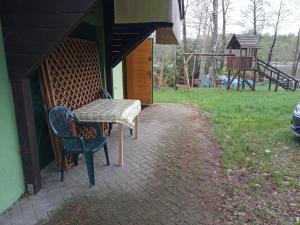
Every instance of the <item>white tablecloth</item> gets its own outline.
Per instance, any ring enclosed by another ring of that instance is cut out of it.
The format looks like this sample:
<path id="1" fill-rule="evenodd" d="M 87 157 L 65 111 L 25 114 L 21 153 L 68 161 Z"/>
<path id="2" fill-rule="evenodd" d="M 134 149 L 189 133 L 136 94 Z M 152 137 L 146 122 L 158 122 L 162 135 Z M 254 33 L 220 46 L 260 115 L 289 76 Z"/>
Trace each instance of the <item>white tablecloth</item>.
<path id="1" fill-rule="evenodd" d="M 78 109 L 74 110 L 74 113 L 77 117 L 79 121 L 84 122 L 111 122 L 122 123 L 131 128 L 134 126 L 134 120 L 141 110 L 141 101 L 137 100 L 101 99 L 92 102 Z"/>

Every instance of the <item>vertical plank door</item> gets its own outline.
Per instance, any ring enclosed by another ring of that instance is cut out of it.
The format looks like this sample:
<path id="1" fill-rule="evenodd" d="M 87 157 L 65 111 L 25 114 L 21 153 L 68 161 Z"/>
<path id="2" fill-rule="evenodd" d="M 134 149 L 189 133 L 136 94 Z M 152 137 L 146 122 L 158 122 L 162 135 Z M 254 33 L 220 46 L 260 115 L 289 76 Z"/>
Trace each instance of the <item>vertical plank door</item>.
<path id="1" fill-rule="evenodd" d="M 134 50 L 127 56 L 126 63 L 126 85 L 127 85 L 126 89 L 127 95 L 126 94 L 127 99 L 138 99 L 144 104 L 152 104 L 153 101 L 152 96 L 152 39 L 147 38 Z"/>

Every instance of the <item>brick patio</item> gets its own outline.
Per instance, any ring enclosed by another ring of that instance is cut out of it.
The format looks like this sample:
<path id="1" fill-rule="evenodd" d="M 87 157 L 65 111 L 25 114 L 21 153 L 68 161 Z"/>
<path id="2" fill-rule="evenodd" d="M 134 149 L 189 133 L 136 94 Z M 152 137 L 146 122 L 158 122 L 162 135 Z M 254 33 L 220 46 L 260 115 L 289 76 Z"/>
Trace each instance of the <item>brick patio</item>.
<path id="1" fill-rule="evenodd" d="M 89 225 L 98 224 L 112 225 L 121 224 L 213 224 L 214 216 L 206 203 L 210 201 L 207 195 L 215 189 L 207 184 L 214 171 L 210 162 L 215 156 L 211 149 L 213 145 L 208 141 L 209 137 L 203 129 L 207 124 L 196 108 L 190 105 L 161 104 L 163 105 L 154 105 L 143 110 L 140 117 L 139 136 L 138 141 L 129 136 L 129 132 L 126 128 L 124 141 L 125 145 L 124 166 L 118 168 L 118 146 L 116 134 L 116 127 L 114 127 L 111 136 L 107 138 L 111 166 L 105 166 L 105 160 L 103 151 L 95 155 L 95 169 L 96 185 L 92 188 L 88 188 L 88 179 L 84 162 L 80 162 L 79 165 L 66 173 L 64 182 L 59 181 L 60 176 L 51 165 L 42 171 L 43 189 L 36 195 L 22 199 L 0 216 L 0 224 L 10 225 L 53 224 Z"/>

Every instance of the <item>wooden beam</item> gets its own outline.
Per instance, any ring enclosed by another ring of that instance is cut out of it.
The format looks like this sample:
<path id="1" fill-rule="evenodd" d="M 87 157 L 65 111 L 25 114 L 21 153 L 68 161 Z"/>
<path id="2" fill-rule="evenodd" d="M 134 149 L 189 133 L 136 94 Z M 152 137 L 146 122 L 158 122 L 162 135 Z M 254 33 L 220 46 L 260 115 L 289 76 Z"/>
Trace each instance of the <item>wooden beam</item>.
<path id="1" fill-rule="evenodd" d="M 245 82 L 249 88 L 254 91 L 253 86 L 254 85 L 250 85 L 252 84 L 244 77 L 242 77 L 244 85 L 243 83 L 244 86 Z M 244 89 L 244 88 L 243 87 L 243 89 Z"/>
<path id="2" fill-rule="evenodd" d="M 120 62 L 133 50 L 141 43 L 153 32 L 159 27 L 159 23 L 149 23 L 151 24 L 146 24 L 144 28 L 139 35 L 136 36 L 136 38 L 130 41 L 122 48 L 121 52 L 118 53 L 113 56 L 112 61 L 112 66 L 115 66 Z"/>
<path id="3" fill-rule="evenodd" d="M 237 75 L 235 74 L 232 78 L 229 84 L 228 85 L 229 88 L 228 89 L 230 88 L 234 80 L 234 78 L 235 80 Z"/>
<path id="4" fill-rule="evenodd" d="M 134 31 L 132 30 L 138 31 L 142 30 L 145 26 L 145 23 L 132 23 L 128 24 L 114 24 L 114 26 L 112 28 L 113 32 L 118 31 L 129 31 L 127 30 Z M 165 22 L 158 22 L 162 25 L 168 26 L 169 23 Z M 149 24 L 148 22 L 147 24 Z"/>
<path id="5" fill-rule="evenodd" d="M 139 121 L 138 114 L 135 119 L 135 134 L 134 138 L 137 139 L 138 137 L 138 125 Z"/>
<path id="6" fill-rule="evenodd" d="M 255 91 L 256 85 L 256 78 L 257 80 L 256 75 L 256 70 L 254 70 L 254 74 L 253 83 L 253 91 Z"/>
<path id="7" fill-rule="evenodd" d="M 279 71 L 277 74 L 275 85 L 275 92 L 277 92 L 279 83 Z"/>
<path id="8" fill-rule="evenodd" d="M 20 148 L 20 152 L 22 160 L 26 189 L 31 193 L 36 193 L 42 188 L 41 181 L 39 158 L 38 148 L 36 134 L 34 116 L 32 100 L 31 92 L 30 83 L 29 79 L 23 79 L 17 82 L 12 82 L 12 87 L 14 99 L 16 116 L 18 131 Z"/>
<path id="9" fill-rule="evenodd" d="M 231 78 L 230 80 L 231 76 L 231 71 L 229 68 L 228 73 L 228 77 L 227 86 L 227 90 L 229 90 L 231 85 Z M 229 54 L 231 55 L 232 53 L 232 47 L 230 46 Z M 227 68 L 228 66 L 228 59 L 230 58 L 227 58 Z"/>
<path id="10" fill-rule="evenodd" d="M 230 80 L 231 76 L 231 70 L 228 70 L 228 74 L 227 83 L 227 90 L 229 90 L 230 89 L 231 79 Z"/>
<path id="11" fill-rule="evenodd" d="M 295 81 L 294 84 L 293 91 L 296 91 L 298 83 L 298 81 Z"/>
<path id="12" fill-rule="evenodd" d="M 190 88 L 189 78 L 188 69 L 188 62 L 192 56 L 193 55 L 183 55 L 183 68 L 184 78 L 185 82 L 184 83 L 188 88 L 189 90 Z"/>
<path id="13" fill-rule="evenodd" d="M 196 53 L 182 53 L 185 55 L 192 55 L 205 56 L 210 57 L 208 56 L 214 57 L 218 56 L 222 57 L 226 56 L 231 57 L 235 56 L 235 54 L 222 54 L 206 53 L 200 53 L 194 52 Z"/>
<path id="14" fill-rule="evenodd" d="M 177 90 L 179 88 L 185 89 L 189 90 L 189 86 L 187 85 L 180 84 L 176 84 L 175 87 L 176 87 L 175 90 Z"/>
<path id="15" fill-rule="evenodd" d="M 245 88 L 245 70 L 243 71 L 242 82 L 242 90 L 246 89 Z"/>
<path id="16" fill-rule="evenodd" d="M 113 1 L 105 0 L 107 1 L 103 1 L 104 17 L 104 22 L 105 42 L 105 61 L 106 67 L 105 65 L 106 75 L 106 82 L 107 86 L 106 88 L 112 97 L 113 95 L 113 83 L 112 66 L 113 68 L 112 61 L 112 37 L 111 39 L 112 31 L 112 26 L 114 18 L 113 17 Z"/>
<path id="17" fill-rule="evenodd" d="M 185 54 L 184 57 L 184 63 L 187 64 L 191 58 L 192 58 L 193 54 Z"/>
<path id="18" fill-rule="evenodd" d="M 123 138 L 124 134 L 124 127 L 122 123 L 117 123 L 118 127 L 118 133 L 119 149 L 119 166 L 123 166 L 124 162 L 124 136 Z"/>
<path id="19" fill-rule="evenodd" d="M 193 88 L 194 80 L 195 67 L 197 58 L 197 55 L 194 56 L 193 67 L 192 73 L 191 84 L 191 88 Z"/>
<path id="20" fill-rule="evenodd" d="M 270 92 L 271 88 L 272 80 L 270 79 L 269 80 L 269 84 L 268 89 Z"/>
<path id="21" fill-rule="evenodd" d="M 112 40 L 130 40 L 128 41 L 134 40 L 141 35 L 139 32 L 112 32 Z"/>

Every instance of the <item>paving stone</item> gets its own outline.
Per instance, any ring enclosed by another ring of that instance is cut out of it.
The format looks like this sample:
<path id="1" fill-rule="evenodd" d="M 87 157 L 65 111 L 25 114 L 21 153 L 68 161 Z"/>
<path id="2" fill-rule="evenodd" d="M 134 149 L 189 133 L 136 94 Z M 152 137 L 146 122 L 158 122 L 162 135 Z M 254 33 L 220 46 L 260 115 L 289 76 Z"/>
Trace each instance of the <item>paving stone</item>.
<path id="1" fill-rule="evenodd" d="M 205 160 L 208 149 L 200 146 L 199 141 L 205 137 L 200 132 L 199 117 L 197 122 L 198 111 L 193 107 L 186 105 L 165 104 L 167 105 L 154 105 L 143 110 L 141 114 L 138 140 L 134 139 L 125 133 L 124 137 L 125 147 L 125 164 L 122 168 L 117 166 L 118 158 L 118 147 L 117 130 L 114 125 L 111 135 L 107 139 L 111 164 L 109 167 L 105 166 L 105 158 L 103 152 L 95 154 L 95 168 L 96 186 L 90 189 L 84 161 L 80 161 L 78 166 L 66 172 L 64 182 L 59 182 L 60 176 L 52 163 L 42 171 L 42 178 L 43 188 L 37 195 L 21 200 L 0 216 L 0 224 L 22 225 L 39 224 L 49 225 L 64 224 L 80 225 L 89 224 L 103 224 L 110 225 L 125 224 L 149 225 L 160 224 L 211 224 L 209 210 L 204 207 L 201 201 L 204 187 L 203 180 L 209 179 Z"/>

